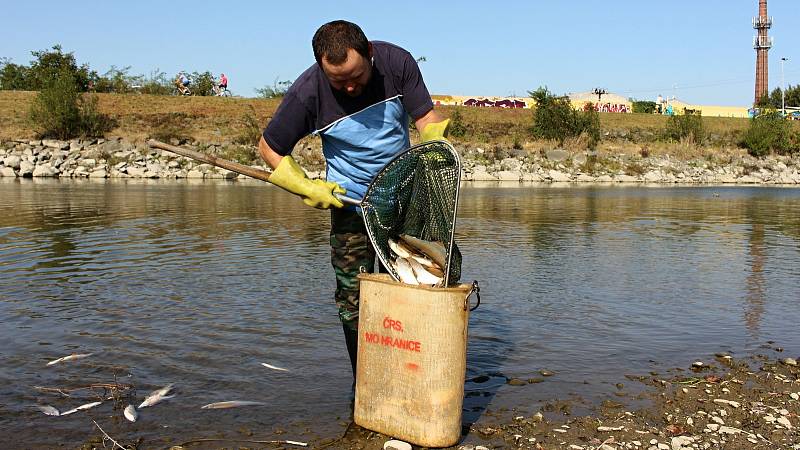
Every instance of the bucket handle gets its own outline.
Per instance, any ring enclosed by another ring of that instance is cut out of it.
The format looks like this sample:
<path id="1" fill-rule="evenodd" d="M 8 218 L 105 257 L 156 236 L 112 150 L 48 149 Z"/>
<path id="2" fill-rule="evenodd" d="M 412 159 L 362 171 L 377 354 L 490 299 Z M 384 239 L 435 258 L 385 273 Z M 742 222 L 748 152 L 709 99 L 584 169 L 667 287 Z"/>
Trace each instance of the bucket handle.
<path id="1" fill-rule="evenodd" d="M 480 293 L 480 288 L 477 280 L 474 280 L 472 284 L 472 288 L 467 294 L 464 301 L 464 310 L 469 309 L 470 312 L 478 308 L 481 302 Z M 474 307 L 470 308 L 469 305 L 469 299 L 473 292 L 476 294 L 477 302 Z"/>

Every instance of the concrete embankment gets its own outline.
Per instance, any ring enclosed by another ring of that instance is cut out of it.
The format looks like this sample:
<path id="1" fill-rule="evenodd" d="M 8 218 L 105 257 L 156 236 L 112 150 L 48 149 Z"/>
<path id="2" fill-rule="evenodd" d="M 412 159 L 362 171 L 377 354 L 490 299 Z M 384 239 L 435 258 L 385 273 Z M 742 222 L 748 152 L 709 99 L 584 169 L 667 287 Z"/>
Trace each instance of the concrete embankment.
<path id="1" fill-rule="evenodd" d="M 534 152 L 514 149 L 504 150 L 460 147 L 463 163 L 462 179 L 466 181 L 539 182 L 649 183 L 768 184 L 800 185 L 800 155 L 754 158 L 742 152 L 701 158 L 683 159 L 668 155 L 651 156 L 588 152 L 571 152 L 561 149 Z M 237 179 L 235 173 L 147 147 L 144 143 L 137 143 L 119 139 L 65 140 L 15 140 L 0 143 L 0 177 L 116 178 L 213 179 Z M 294 152 L 296 157 L 313 178 L 324 175 L 321 156 L 309 149 Z M 201 149 L 221 156 L 232 149 L 211 145 Z M 251 148 L 241 147 L 240 154 L 254 154 Z M 267 168 L 262 164 L 253 167 Z"/>

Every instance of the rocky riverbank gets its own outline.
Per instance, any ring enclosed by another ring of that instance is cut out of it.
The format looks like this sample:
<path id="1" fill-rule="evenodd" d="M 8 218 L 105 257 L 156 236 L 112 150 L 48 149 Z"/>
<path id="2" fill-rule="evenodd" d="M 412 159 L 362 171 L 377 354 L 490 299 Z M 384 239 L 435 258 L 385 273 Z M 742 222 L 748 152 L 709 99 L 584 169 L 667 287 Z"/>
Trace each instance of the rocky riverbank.
<path id="1" fill-rule="evenodd" d="M 748 184 L 800 184 L 800 155 L 754 158 L 743 152 L 731 152 L 717 155 L 709 154 L 701 158 L 683 159 L 668 155 L 650 156 L 645 150 L 636 155 L 608 152 L 572 152 L 562 149 L 537 150 L 459 147 L 463 162 L 462 180 L 466 181 L 631 183 Z M 144 143 L 116 139 L 66 140 L 14 140 L 0 143 L 0 177 L 120 178 L 195 179 L 236 179 L 238 174 L 147 147 Z M 295 156 L 313 178 L 324 175 L 324 167 L 319 149 L 304 147 L 295 151 Z M 254 148 L 245 146 L 194 145 L 201 150 L 222 157 L 255 158 Z M 262 163 L 253 167 L 267 169 Z"/>
<path id="2" fill-rule="evenodd" d="M 628 374 L 616 384 L 614 392 L 588 415 L 573 416 L 571 411 L 580 401 L 556 398 L 534 414 L 520 414 L 513 411 L 489 412 L 477 423 L 472 425 L 461 443 L 452 448 L 459 450 L 484 450 L 506 448 L 541 450 L 561 449 L 570 450 L 682 450 L 723 449 L 734 450 L 777 449 L 800 450 L 799 420 L 800 408 L 800 374 L 795 357 L 755 355 L 737 360 L 721 352 L 711 361 L 696 361 L 686 368 L 675 368 L 668 373 Z M 356 450 L 380 450 L 389 437 L 357 427 L 350 427 L 342 438 L 320 443 L 317 447 Z M 639 408 L 629 408 L 625 403 L 632 399 L 641 404 Z M 643 386 L 644 390 L 637 394 L 631 393 Z M 782 348 L 774 348 L 776 354 L 782 353 Z"/>

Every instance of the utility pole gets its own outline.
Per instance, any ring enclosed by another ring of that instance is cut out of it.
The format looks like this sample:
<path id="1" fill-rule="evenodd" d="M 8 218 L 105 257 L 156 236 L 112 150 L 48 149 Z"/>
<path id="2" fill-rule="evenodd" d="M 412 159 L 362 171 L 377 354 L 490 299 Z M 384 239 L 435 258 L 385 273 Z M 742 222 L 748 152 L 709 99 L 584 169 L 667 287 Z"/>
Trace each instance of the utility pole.
<path id="1" fill-rule="evenodd" d="M 784 62 L 788 60 L 788 58 L 782 56 L 781 61 L 781 85 L 782 107 L 782 116 L 786 118 L 785 99 L 785 95 L 784 72 Z"/>
<path id="2" fill-rule="evenodd" d="M 602 103 L 601 97 L 608 92 L 604 89 L 600 88 L 596 88 L 591 92 L 593 93 L 597 95 L 598 95 L 598 103 Z"/>

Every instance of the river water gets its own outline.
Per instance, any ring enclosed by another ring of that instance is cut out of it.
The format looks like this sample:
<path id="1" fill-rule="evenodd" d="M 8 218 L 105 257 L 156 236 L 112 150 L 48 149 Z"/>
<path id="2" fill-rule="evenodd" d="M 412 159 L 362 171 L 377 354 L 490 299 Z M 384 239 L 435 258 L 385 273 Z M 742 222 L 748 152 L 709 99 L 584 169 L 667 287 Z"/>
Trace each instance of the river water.
<path id="1" fill-rule="evenodd" d="M 0 180 L 0 442 L 3 448 L 73 446 L 97 434 L 92 418 L 116 439 L 143 438 L 147 449 L 204 437 L 315 441 L 340 435 L 349 419 L 351 374 L 332 296 L 334 281 L 329 264 L 328 213 L 305 207 L 296 197 L 261 182 Z M 470 424 L 489 414 L 530 414 L 552 399 L 579 398 L 588 406 L 600 402 L 625 376 L 687 367 L 696 360 L 712 361 L 715 351 L 744 356 L 782 346 L 785 357 L 800 355 L 800 189 L 775 187 L 515 186 L 466 185 L 462 188 L 456 238 L 464 256 L 463 281 L 479 280 L 483 303 L 470 319 L 464 423 Z M 95 399 L 88 391 L 74 391 L 70 399 L 35 387 L 72 388 L 107 382 L 134 384 L 137 405 L 149 391 L 174 382 L 177 397 L 143 410 L 136 424 L 125 421 L 112 402 L 65 417 L 47 417 L 30 406 L 47 403 L 63 411 Z M 261 400 L 266 406 L 224 410 L 200 410 L 200 405 L 225 400 Z M 516 386 L 505 384 L 509 378 L 534 379 L 545 369 L 556 373 L 541 383 Z M 93 353 L 88 359 L 49 366 L 46 362 L 71 353 Z M 266 369 L 261 362 L 285 368 L 288 372 Z"/>

